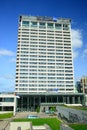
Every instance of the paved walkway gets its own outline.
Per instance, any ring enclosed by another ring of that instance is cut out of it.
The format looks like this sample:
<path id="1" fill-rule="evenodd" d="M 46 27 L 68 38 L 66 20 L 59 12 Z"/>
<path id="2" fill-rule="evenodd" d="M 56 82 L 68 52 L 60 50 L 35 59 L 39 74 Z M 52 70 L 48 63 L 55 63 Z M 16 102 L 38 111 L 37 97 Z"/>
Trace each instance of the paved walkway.
<path id="1" fill-rule="evenodd" d="M 50 118 L 51 117 L 52 118 L 54 116 L 49 116 L 49 114 L 42 113 L 32 112 L 20 112 L 16 113 L 16 114 L 14 118 L 27 118 L 28 115 L 35 115 L 41 118 Z M 55 115 L 54 117 L 56 117 Z"/>
<path id="2" fill-rule="evenodd" d="M 27 118 L 28 115 L 35 115 L 40 117 L 41 118 L 51 118 L 49 117 L 53 118 L 47 114 L 43 113 L 31 112 L 17 112 L 15 116 L 11 118 L 1 120 L 0 123 L 0 130 L 9 130 L 10 128 L 9 129 L 10 123 L 13 119 L 20 118 Z"/>

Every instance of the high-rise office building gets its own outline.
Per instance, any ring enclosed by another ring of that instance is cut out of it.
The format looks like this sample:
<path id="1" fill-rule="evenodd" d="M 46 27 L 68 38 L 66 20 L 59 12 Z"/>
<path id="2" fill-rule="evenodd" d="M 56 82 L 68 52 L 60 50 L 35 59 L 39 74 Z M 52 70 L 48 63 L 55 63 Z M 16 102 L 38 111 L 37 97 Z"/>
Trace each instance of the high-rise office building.
<path id="1" fill-rule="evenodd" d="M 16 82 L 15 91 L 17 94 L 21 94 L 40 93 L 73 93 L 74 91 L 74 81 L 73 68 L 72 55 L 71 36 L 71 21 L 70 19 L 66 19 L 60 18 L 59 19 L 50 17 L 28 16 L 20 16 L 19 20 L 18 35 L 17 57 L 16 64 Z"/>
<path id="2" fill-rule="evenodd" d="M 87 76 L 83 76 L 80 80 L 81 90 L 82 93 L 87 93 Z"/>

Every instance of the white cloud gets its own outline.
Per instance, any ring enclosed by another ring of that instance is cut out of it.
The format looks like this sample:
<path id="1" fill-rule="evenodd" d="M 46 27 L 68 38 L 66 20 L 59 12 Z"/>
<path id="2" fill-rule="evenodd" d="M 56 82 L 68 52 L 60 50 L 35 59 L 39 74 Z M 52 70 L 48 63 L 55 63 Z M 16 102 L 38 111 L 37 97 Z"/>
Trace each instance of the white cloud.
<path id="1" fill-rule="evenodd" d="M 87 47 L 84 51 L 84 54 L 87 54 Z"/>
<path id="2" fill-rule="evenodd" d="M 4 49 L 0 49 L 0 56 L 14 56 L 15 54 L 15 53 L 9 50 Z"/>
<path id="3" fill-rule="evenodd" d="M 5 75 L 4 78 L 7 79 L 15 79 L 15 76 L 11 74 L 7 74 L 9 75 Z"/>
<path id="4" fill-rule="evenodd" d="M 71 30 L 72 40 L 72 45 L 73 49 L 76 49 L 82 47 L 83 42 L 82 41 L 82 35 L 81 30 L 77 29 L 78 30 L 73 29 Z"/>
<path id="5" fill-rule="evenodd" d="M 86 57 L 87 55 L 87 48 L 85 48 L 83 52 L 83 56 L 81 57 Z"/>
<path id="6" fill-rule="evenodd" d="M 16 58 L 12 58 L 11 60 L 10 58 L 10 62 L 16 62 Z"/>
<path id="7" fill-rule="evenodd" d="M 0 80 L 2 80 L 5 79 L 3 80 L 7 79 L 11 79 L 11 80 L 15 79 L 15 75 L 13 74 L 9 74 L 5 75 L 0 75 Z"/>
<path id="8" fill-rule="evenodd" d="M 77 58 L 78 56 L 78 51 L 73 51 L 73 59 Z"/>
<path id="9" fill-rule="evenodd" d="M 72 29 L 71 32 L 72 45 L 73 51 L 73 58 L 74 58 L 78 57 L 79 53 L 79 50 L 78 49 L 82 47 L 83 43 L 82 38 L 82 34 L 81 30 L 77 29 Z"/>

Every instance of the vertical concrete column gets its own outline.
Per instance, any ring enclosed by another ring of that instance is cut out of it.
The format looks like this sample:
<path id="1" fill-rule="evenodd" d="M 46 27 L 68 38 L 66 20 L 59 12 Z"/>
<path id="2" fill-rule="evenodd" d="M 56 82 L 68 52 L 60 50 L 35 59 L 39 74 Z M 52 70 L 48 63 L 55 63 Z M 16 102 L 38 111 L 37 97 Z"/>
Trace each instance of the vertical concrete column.
<path id="1" fill-rule="evenodd" d="M 63 96 L 63 103 L 66 103 L 66 97 Z"/>
<path id="2" fill-rule="evenodd" d="M 4 111 L 3 105 L 1 111 Z"/>
<path id="3" fill-rule="evenodd" d="M 72 103 L 75 104 L 75 97 L 73 95 L 72 99 Z"/>
<path id="4" fill-rule="evenodd" d="M 16 106 L 17 98 L 18 97 L 14 96 L 14 107 L 13 105 L 14 109 L 13 115 L 15 116 L 16 114 Z"/>
<path id="5" fill-rule="evenodd" d="M 47 96 L 45 96 L 45 101 L 47 104 Z"/>
<path id="6" fill-rule="evenodd" d="M 4 111 L 4 106 L 2 105 L 1 111 Z M 4 96 L 2 99 L 2 103 L 4 103 Z"/>
<path id="7" fill-rule="evenodd" d="M 34 111 L 35 109 L 35 95 L 34 98 L 33 102 L 34 100 Z"/>
<path id="8" fill-rule="evenodd" d="M 23 95 L 21 98 L 21 109 L 23 112 Z"/>
<path id="9" fill-rule="evenodd" d="M 51 96 L 51 101 L 52 103 L 53 96 Z"/>
<path id="10" fill-rule="evenodd" d="M 85 87 L 83 82 L 83 93 L 85 93 Z"/>
<path id="11" fill-rule="evenodd" d="M 78 96 L 78 103 L 80 104 L 81 103 L 80 96 Z"/>
<path id="12" fill-rule="evenodd" d="M 29 111 L 29 95 L 27 98 L 27 111 Z"/>
<path id="13" fill-rule="evenodd" d="M 29 105 L 31 110 L 31 97 L 30 95 L 30 100 Z"/>
<path id="14" fill-rule="evenodd" d="M 57 104 L 58 102 L 58 95 L 57 97 Z"/>
<path id="15" fill-rule="evenodd" d="M 41 102 L 41 97 L 39 95 L 39 105 Z"/>
<path id="16" fill-rule="evenodd" d="M 68 95 L 67 100 L 67 104 L 70 104 L 70 100 Z"/>

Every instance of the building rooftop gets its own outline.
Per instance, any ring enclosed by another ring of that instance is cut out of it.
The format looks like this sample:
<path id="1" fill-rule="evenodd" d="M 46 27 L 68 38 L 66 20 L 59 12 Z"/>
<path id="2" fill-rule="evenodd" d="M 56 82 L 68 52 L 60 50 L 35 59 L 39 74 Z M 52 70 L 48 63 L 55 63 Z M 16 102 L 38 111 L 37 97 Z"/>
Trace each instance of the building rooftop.
<path id="1" fill-rule="evenodd" d="M 23 20 L 29 20 L 40 21 L 44 21 L 57 22 L 66 23 L 70 23 L 71 21 L 71 19 L 69 18 L 59 18 L 55 17 L 41 16 L 34 16 L 28 15 L 30 16 L 22 15 L 20 17 L 20 21 Z"/>

